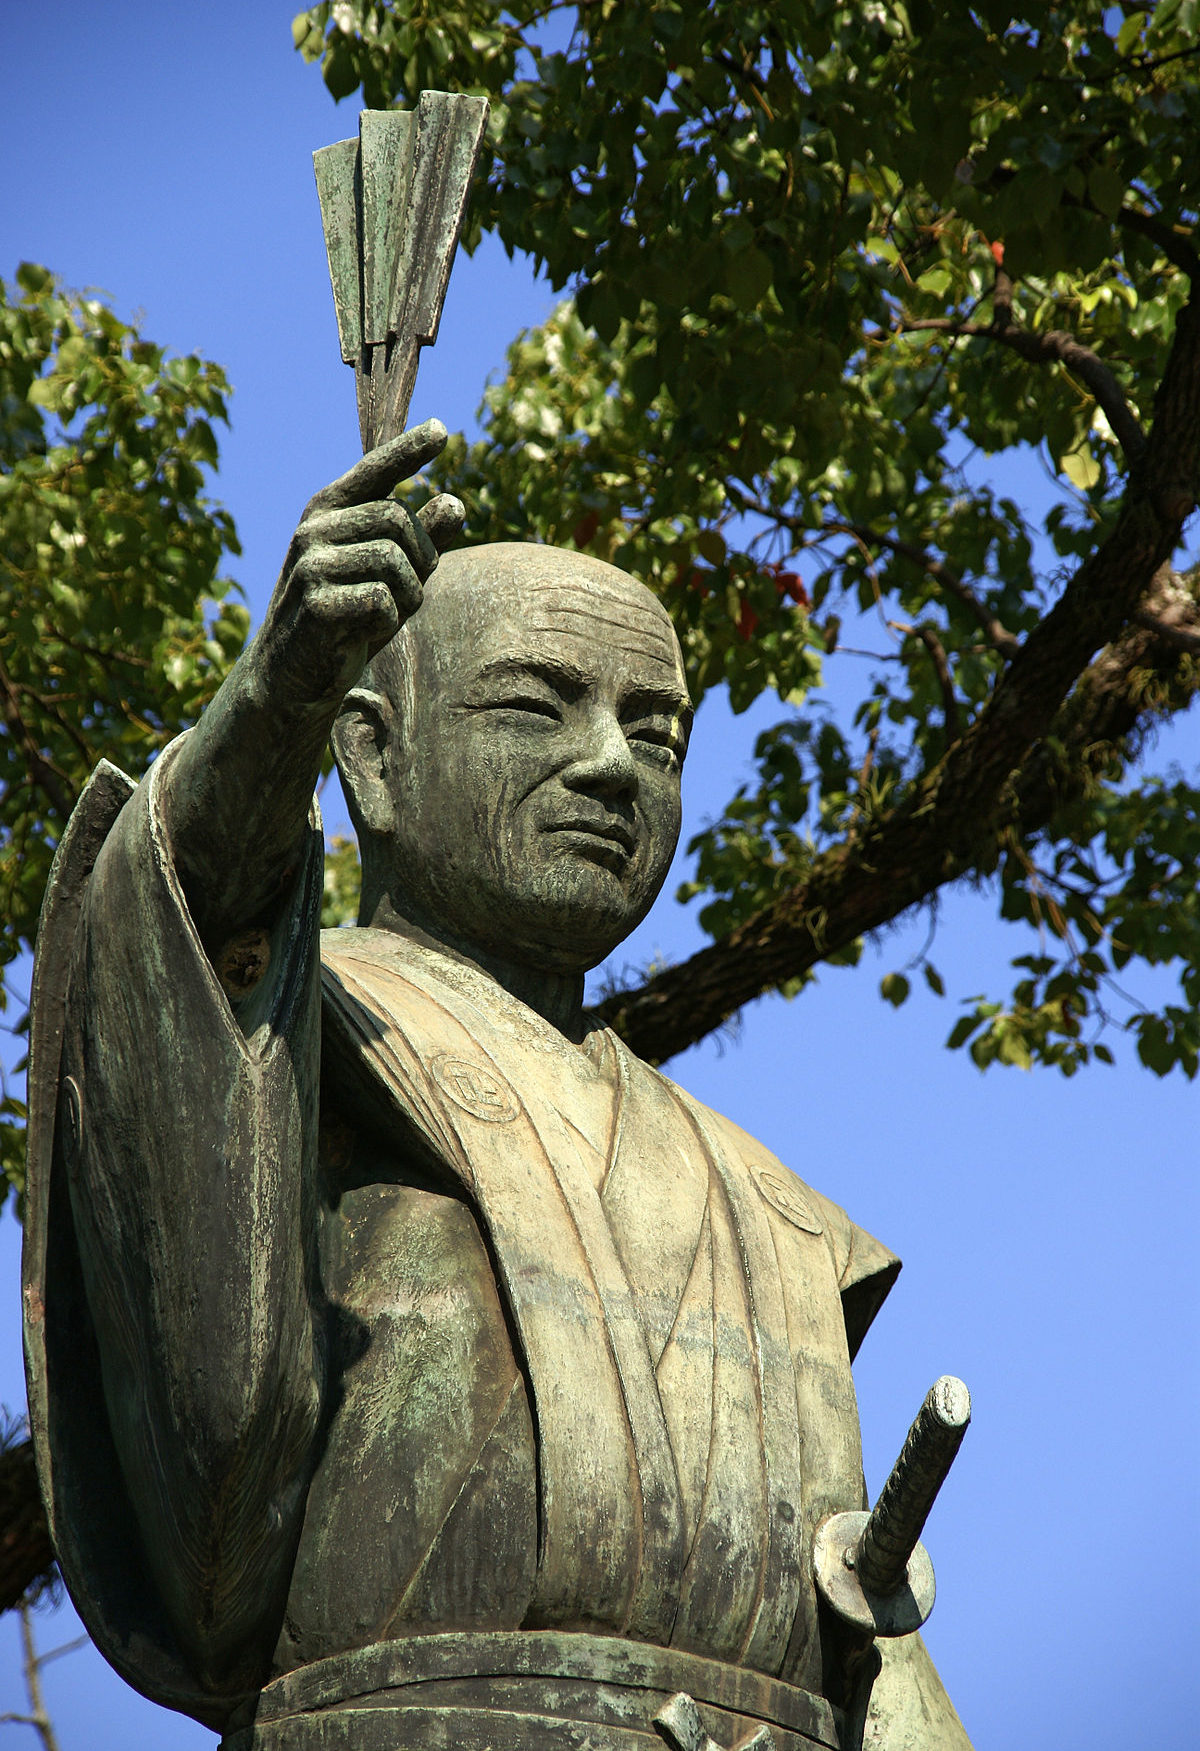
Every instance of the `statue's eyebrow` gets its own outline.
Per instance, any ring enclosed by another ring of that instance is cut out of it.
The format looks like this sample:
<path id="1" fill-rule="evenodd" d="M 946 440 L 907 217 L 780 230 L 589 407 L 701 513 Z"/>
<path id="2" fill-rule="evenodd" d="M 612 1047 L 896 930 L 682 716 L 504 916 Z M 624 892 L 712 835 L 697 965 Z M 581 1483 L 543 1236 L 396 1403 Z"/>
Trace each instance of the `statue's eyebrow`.
<path id="1" fill-rule="evenodd" d="M 539 655 L 531 655 L 520 657 L 502 657 L 486 664 L 477 675 L 476 682 L 482 682 L 494 679 L 525 679 L 532 677 L 539 679 L 566 696 L 575 696 L 585 691 L 590 683 L 590 678 L 584 669 L 566 659 Z"/>
<path id="2" fill-rule="evenodd" d="M 685 737 L 690 733 L 694 712 L 687 694 L 676 688 L 641 685 L 622 695 L 620 715 L 624 718 L 641 712 L 664 713 L 673 718 L 681 727 Z"/>
<path id="3" fill-rule="evenodd" d="M 565 698 L 575 698 L 585 692 L 592 683 L 592 678 L 585 670 L 568 659 L 555 656 L 531 655 L 500 657 L 486 664 L 476 676 L 473 685 L 484 684 L 493 680 L 541 680 Z M 651 683 L 633 687 L 621 697 L 621 715 L 625 717 L 641 712 L 662 712 L 677 720 L 686 735 L 690 732 L 693 710 L 687 694 L 676 687 L 656 686 Z"/>

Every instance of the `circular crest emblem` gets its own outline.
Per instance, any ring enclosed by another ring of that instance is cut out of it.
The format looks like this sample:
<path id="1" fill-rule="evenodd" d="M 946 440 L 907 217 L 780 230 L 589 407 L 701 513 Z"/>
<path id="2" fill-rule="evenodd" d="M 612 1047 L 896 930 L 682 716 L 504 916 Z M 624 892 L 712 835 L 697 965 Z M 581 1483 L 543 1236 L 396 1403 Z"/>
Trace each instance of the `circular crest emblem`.
<path id="1" fill-rule="evenodd" d="M 781 1166 L 775 1166 L 751 1162 L 750 1170 L 759 1191 L 768 1202 L 798 1228 L 813 1234 L 821 1234 L 822 1226 L 813 1209 L 805 1197 L 800 1183 L 793 1174 Z"/>
<path id="2" fill-rule="evenodd" d="M 433 1059 L 431 1069 L 438 1086 L 456 1105 L 478 1120 L 489 1123 L 507 1123 L 517 1117 L 518 1105 L 511 1089 L 491 1066 L 480 1060 L 443 1053 Z"/>

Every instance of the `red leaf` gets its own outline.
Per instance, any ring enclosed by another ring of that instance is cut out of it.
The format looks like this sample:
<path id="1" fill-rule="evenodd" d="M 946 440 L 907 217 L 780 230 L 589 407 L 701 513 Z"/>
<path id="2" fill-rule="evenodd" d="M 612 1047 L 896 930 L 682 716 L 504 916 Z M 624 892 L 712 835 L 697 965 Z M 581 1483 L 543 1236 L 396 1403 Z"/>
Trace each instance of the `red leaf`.
<path id="1" fill-rule="evenodd" d="M 795 603 L 807 608 L 810 603 L 810 597 L 799 575 L 793 572 L 771 567 L 775 572 L 775 580 L 777 592 L 781 598 L 786 595 Z"/>
<path id="2" fill-rule="evenodd" d="M 578 520 L 572 532 L 572 538 L 577 549 L 583 550 L 589 547 L 597 532 L 600 520 L 599 513 L 594 509 L 587 512 Z"/>

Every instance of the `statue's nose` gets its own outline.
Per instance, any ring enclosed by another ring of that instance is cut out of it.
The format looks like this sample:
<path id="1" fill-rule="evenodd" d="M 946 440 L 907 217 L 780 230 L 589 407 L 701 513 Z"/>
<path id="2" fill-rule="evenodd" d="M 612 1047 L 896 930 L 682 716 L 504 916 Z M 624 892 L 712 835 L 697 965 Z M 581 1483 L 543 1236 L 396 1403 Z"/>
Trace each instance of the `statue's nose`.
<path id="1" fill-rule="evenodd" d="M 607 712 L 597 712 L 589 715 L 582 729 L 578 751 L 562 775 L 563 782 L 570 788 L 581 792 L 631 800 L 636 796 L 639 784 L 638 769 L 627 739 L 615 715 Z"/>

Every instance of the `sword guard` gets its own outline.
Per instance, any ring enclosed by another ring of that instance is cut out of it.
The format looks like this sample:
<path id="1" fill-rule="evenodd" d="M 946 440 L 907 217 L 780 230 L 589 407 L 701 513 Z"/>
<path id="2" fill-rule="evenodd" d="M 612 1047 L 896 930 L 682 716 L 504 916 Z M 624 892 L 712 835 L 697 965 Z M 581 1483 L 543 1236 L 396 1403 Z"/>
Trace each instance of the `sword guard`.
<path id="1" fill-rule="evenodd" d="M 895 1637 L 911 1633 L 923 1625 L 934 1606 L 936 1587 L 932 1563 L 923 1544 L 918 1541 L 909 1556 L 906 1574 L 900 1586 L 889 1594 L 877 1594 L 865 1588 L 856 1570 L 857 1556 L 870 1515 L 865 1510 L 842 1512 L 829 1516 L 818 1526 L 813 1553 L 814 1569 L 819 1591 L 838 1617 L 871 1636 Z"/>
<path id="2" fill-rule="evenodd" d="M 821 1595 L 838 1616 L 868 1636 L 900 1636 L 920 1628 L 933 1608 L 935 1587 L 932 1563 L 919 1539 L 926 1519 L 961 1444 L 971 1416 L 970 1396 L 963 1382 L 952 1376 L 941 1376 L 929 1390 L 873 1511 L 841 1512 L 828 1517 L 817 1529 L 813 1554 L 814 1575 Z"/>

